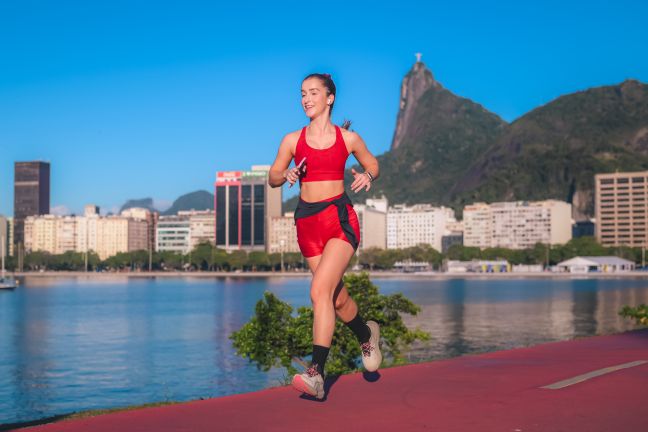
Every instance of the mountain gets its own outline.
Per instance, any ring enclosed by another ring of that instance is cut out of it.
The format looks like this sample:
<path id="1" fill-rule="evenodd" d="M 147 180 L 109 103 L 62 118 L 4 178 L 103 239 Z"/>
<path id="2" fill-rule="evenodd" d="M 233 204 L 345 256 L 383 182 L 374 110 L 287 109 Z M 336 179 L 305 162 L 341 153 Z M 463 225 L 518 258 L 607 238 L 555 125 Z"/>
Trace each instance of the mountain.
<path id="1" fill-rule="evenodd" d="M 214 195 L 209 192 L 204 190 L 189 193 L 181 196 L 174 201 L 171 207 L 160 214 L 165 215 L 173 215 L 182 210 L 199 210 L 214 209 Z M 129 208 L 138 207 L 145 208 L 151 211 L 155 211 L 159 212 L 159 210 L 154 207 L 152 198 L 146 198 L 142 199 L 136 199 L 127 201 L 121 208 L 120 212 Z"/>
<path id="2" fill-rule="evenodd" d="M 507 126 L 506 122 L 480 105 L 470 100 L 456 95 L 446 89 L 437 80 L 430 86 L 431 74 L 422 62 L 417 62 L 403 82 L 401 94 L 407 93 L 406 88 L 428 88 L 424 93 L 411 95 L 418 98 L 410 97 L 400 111 L 398 116 L 395 135 L 391 150 L 378 157 L 380 168 L 381 178 L 375 185 L 378 190 L 386 195 L 391 202 L 403 202 L 407 203 L 430 202 L 437 204 L 444 204 L 448 202 L 447 192 L 453 188 L 457 179 L 463 177 L 474 161 L 488 148 Z M 414 111 L 407 112 L 409 106 L 415 106 Z"/>
<path id="3" fill-rule="evenodd" d="M 526 114 L 509 124 L 477 103 L 454 94 L 440 84 L 422 62 L 418 61 L 404 78 L 401 87 L 400 107 L 391 149 L 378 157 L 381 173 L 368 197 L 385 194 L 391 203 L 411 204 L 421 202 L 450 206 L 460 213 L 466 204 L 481 201 L 487 202 L 521 200 L 559 199 L 573 203 L 573 219 L 582 220 L 594 216 L 593 190 L 595 174 L 618 171 L 648 170 L 648 85 L 635 80 L 627 80 L 617 85 L 593 88 L 562 96 Z M 297 201 L 296 197 L 285 202 L 284 211 L 293 209 Z M 347 169 L 346 184 L 350 184 L 352 177 Z"/>
<path id="4" fill-rule="evenodd" d="M 135 199 L 129 200 L 120 208 L 119 213 L 123 211 L 128 209 L 137 207 L 138 208 L 143 208 L 147 209 L 151 211 L 158 211 L 154 207 L 152 198 L 144 198 L 142 199 Z"/>
<path id="5" fill-rule="evenodd" d="M 391 146 L 391 150 L 398 148 L 402 142 L 404 134 L 414 126 L 414 118 L 419 108 L 418 102 L 423 94 L 433 87 L 440 88 L 440 84 L 436 82 L 431 72 L 420 60 L 420 57 L 411 70 L 407 73 L 402 82 L 401 87 L 401 93 L 398 117 Z"/>
<path id="6" fill-rule="evenodd" d="M 182 210 L 205 210 L 214 208 L 214 195 L 207 191 L 202 190 L 189 193 L 181 196 L 174 201 L 171 207 L 162 213 L 164 215 L 173 215 Z"/>
<path id="7" fill-rule="evenodd" d="M 618 171 L 639 171 L 648 169 L 648 86 L 632 79 L 617 85 L 594 88 L 561 97 L 524 115 L 507 127 L 486 152 L 480 155 L 444 198 L 457 204 L 477 199 L 487 201 L 522 199 L 537 200 L 551 197 L 573 203 L 573 216 L 577 221 L 594 215 L 594 174 Z"/>

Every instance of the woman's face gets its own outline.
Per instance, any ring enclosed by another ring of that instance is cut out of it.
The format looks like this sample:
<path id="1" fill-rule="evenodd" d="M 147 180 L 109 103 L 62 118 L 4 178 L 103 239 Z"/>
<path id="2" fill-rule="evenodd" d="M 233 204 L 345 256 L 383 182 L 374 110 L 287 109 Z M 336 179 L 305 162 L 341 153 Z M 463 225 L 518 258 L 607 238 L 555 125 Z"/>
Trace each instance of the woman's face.
<path id="1" fill-rule="evenodd" d="M 327 91 L 320 79 L 313 77 L 303 81 L 301 90 L 302 98 L 302 106 L 307 116 L 312 119 L 324 113 L 327 113 L 330 108 L 326 101 L 330 100 L 332 104 L 335 96 L 331 95 L 327 95 Z"/>

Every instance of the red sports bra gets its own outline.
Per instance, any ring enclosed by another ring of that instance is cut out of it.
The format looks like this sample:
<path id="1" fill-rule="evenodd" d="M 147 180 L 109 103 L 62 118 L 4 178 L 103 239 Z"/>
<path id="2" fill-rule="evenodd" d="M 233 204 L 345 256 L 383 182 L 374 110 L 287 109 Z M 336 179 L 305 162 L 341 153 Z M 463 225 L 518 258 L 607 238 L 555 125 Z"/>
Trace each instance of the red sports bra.
<path id="1" fill-rule="evenodd" d="M 317 149 L 309 146 L 306 141 L 306 127 L 303 128 L 296 146 L 294 161 L 297 166 L 306 156 L 306 173 L 300 178 L 300 182 L 306 182 L 326 180 L 343 180 L 346 161 L 349 155 L 339 127 L 335 125 L 336 139 L 333 145 L 324 149 Z"/>

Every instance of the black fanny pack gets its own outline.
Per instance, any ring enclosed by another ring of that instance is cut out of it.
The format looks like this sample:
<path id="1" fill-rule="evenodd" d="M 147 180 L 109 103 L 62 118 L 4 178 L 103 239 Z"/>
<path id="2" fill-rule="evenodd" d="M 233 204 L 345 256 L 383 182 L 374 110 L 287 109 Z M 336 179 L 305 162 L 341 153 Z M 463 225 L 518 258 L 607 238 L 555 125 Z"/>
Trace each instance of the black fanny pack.
<path id="1" fill-rule="evenodd" d="M 339 198 L 331 201 L 309 202 L 303 201 L 300 196 L 294 215 L 295 224 L 298 219 L 303 218 L 317 214 L 329 207 L 331 205 L 335 205 L 337 208 L 339 218 L 342 230 L 354 249 L 357 250 L 358 246 L 358 240 L 353 229 L 350 225 L 347 204 L 354 206 L 348 195 L 344 192 Z"/>

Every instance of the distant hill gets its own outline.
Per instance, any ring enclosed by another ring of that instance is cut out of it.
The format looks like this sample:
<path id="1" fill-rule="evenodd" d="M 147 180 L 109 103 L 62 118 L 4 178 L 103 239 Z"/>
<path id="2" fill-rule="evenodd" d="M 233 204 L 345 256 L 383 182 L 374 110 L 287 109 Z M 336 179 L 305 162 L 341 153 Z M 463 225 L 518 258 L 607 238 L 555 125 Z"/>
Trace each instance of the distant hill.
<path id="1" fill-rule="evenodd" d="M 630 79 L 617 85 L 594 88 L 562 96 L 524 115 L 510 124 L 471 100 L 455 95 L 440 84 L 422 62 L 417 62 L 404 78 L 401 88 L 400 110 L 390 151 L 378 156 L 382 174 L 372 190 L 377 197 L 383 192 L 391 203 L 414 203 L 421 202 L 451 206 L 460 213 L 465 204 L 480 201 L 538 200 L 551 198 L 565 200 L 573 204 L 575 220 L 581 220 L 593 216 L 594 173 L 648 169 L 648 85 Z M 284 203 L 284 212 L 295 208 L 297 200 L 296 196 Z M 346 172 L 346 185 L 351 182 L 351 174 Z"/>
<path id="2" fill-rule="evenodd" d="M 125 210 L 132 208 L 143 208 L 147 209 L 151 211 L 158 211 L 154 207 L 152 198 L 144 198 L 142 199 L 133 199 L 129 200 L 120 208 L 119 213 Z"/>
<path id="3" fill-rule="evenodd" d="M 173 202 L 172 206 L 163 212 L 161 212 L 153 206 L 153 199 L 151 198 L 137 199 L 129 200 L 121 207 L 120 212 L 129 208 L 138 207 L 149 209 L 151 211 L 158 211 L 162 215 L 173 215 L 182 210 L 199 210 L 214 209 L 214 195 L 204 190 L 200 190 L 180 196 Z"/>
<path id="4" fill-rule="evenodd" d="M 560 97 L 553 101 L 526 114 L 511 124 L 471 166 L 444 198 L 448 202 L 462 203 L 472 199 L 495 200 L 556 198 L 570 202 L 574 205 L 574 218 L 578 220 L 594 215 L 594 175 L 598 173 L 648 170 L 648 85 L 632 80 L 628 80 L 618 85 L 594 88 Z"/>
<path id="5" fill-rule="evenodd" d="M 182 195 L 173 202 L 172 206 L 161 214 L 166 215 L 173 215 L 182 210 L 205 210 L 214 208 L 214 195 L 207 191 L 201 190 Z"/>

